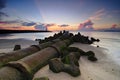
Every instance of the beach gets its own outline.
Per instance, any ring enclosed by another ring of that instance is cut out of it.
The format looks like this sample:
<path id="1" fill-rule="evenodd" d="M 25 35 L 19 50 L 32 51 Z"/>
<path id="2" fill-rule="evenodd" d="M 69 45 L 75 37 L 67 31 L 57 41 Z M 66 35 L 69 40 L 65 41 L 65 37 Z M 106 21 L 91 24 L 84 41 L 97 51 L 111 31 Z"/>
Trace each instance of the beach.
<path id="1" fill-rule="evenodd" d="M 26 48 L 30 46 L 31 45 L 35 45 L 39 43 L 36 41 L 25 39 L 19 38 L 21 39 L 0 39 L 0 53 L 8 52 L 13 51 L 15 45 L 21 45 L 21 48 Z"/>
<path id="2" fill-rule="evenodd" d="M 87 44 L 75 43 L 70 46 L 75 47 L 77 47 L 85 51 L 90 51 L 88 50 L 94 51 L 96 56 L 98 59 L 98 61 L 96 62 L 92 62 L 88 60 L 87 61 L 87 57 L 81 57 L 79 61 L 80 66 L 79 68 L 81 72 L 81 75 L 77 77 L 73 77 L 66 73 L 62 72 L 58 73 L 53 73 L 50 69 L 49 71 L 49 67 L 48 65 L 43 68 L 36 73 L 34 77 L 34 78 L 38 78 L 41 77 L 46 76 L 51 80 L 119 80 L 120 78 L 120 66 L 114 62 L 106 51 L 106 49 L 99 47 L 99 48 L 92 46 L 91 46 Z"/>
<path id="3" fill-rule="evenodd" d="M 76 47 L 77 47 L 85 51 L 90 51 L 90 50 L 95 52 L 95 54 L 98 59 L 98 61 L 96 62 L 92 62 L 87 59 L 87 57 L 83 57 L 83 56 L 80 58 L 79 63 L 80 64 L 79 68 L 81 72 L 81 75 L 77 77 L 73 77 L 68 74 L 64 72 L 56 73 L 54 73 L 50 70 L 48 65 L 39 70 L 34 76 L 34 78 L 44 77 L 45 76 L 49 78 L 51 80 L 119 80 L 120 78 L 120 66 L 112 60 L 112 58 L 109 54 L 109 53 L 106 48 L 93 46 L 87 44 L 75 43 L 69 46 Z M 22 39 L 4 39 L 0 40 L 0 53 L 12 51 L 14 47 L 15 44 L 20 44 L 22 48 L 25 48 L 31 46 L 29 45 L 34 45 L 39 43 L 37 42 L 32 40 Z"/>

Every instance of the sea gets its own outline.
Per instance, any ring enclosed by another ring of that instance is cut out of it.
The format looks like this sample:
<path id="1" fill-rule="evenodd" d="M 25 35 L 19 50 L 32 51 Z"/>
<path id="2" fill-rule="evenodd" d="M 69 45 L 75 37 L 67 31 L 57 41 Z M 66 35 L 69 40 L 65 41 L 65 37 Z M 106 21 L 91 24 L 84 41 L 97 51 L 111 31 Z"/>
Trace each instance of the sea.
<path id="1" fill-rule="evenodd" d="M 103 48 L 106 49 L 107 53 L 111 55 L 113 59 L 114 60 L 116 60 L 114 61 L 120 65 L 120 32 L 80 32 L 81 34 L 86 36 L 93 37 L 101 40 L 100 41 L 100 42 L 92 44 L 94 45 L 98 45 Z M 40 39 L 44 39 L 46 37 L 52 36 L 56 33 L 59 33 L 57 32 L 42 32 L 38 33 L 21 33 L 7 34 L 0 34 L 0 39 L 26 39 L 31 40 Z M 71 33 L 76 34 L 80 31 L 70 31 Z"/>

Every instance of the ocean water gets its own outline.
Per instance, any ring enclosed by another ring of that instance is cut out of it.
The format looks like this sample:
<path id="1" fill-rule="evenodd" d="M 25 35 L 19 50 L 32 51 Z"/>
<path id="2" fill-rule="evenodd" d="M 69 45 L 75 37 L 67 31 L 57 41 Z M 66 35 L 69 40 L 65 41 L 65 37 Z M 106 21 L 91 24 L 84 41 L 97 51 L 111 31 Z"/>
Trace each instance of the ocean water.
<path id="1" fill-rule="evenodd" d="M 113 60 L 115 60 L 116 63 L 120 65 L 120 32 L 87 32 L 83 33 L 83 34 L 96 38 L 100 39 L 100 42 L 96 43 L 93 44 L 97 45 L 101 46 L 99 47 L 105 48 L 107 53 L 110 55 Z"/>
<path id="2" fill-rule="evenodd" d="M 116 60 L 114 61 L 120 65 L 120 32 L 81 32 L 81 34 L 87 36 L 96 38 L 100 39 L 100 42 L 98 43 L 94 43 L 94 45 L 99 45 L 101 47 L 105 48 L 108 54 L 110 54 L 112 56 L 113 60 Z M 22 39 L 20 38 L 32 40 L 39 39 L 44 39 L 46 37 L 54 35 L 54 33 L 59 33 L 57 32 L 45 32 L 41 33 L 24 33 L 10 34 L 0 34 L 0 39 Z M 75 34 L 78 32 L 73 32 L 71 33 Z"/>

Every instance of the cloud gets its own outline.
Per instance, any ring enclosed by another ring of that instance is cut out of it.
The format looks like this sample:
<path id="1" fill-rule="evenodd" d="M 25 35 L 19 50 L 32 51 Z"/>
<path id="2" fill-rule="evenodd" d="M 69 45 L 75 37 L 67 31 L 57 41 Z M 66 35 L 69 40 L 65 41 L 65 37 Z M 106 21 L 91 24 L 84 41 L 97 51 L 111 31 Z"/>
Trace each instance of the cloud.
<path id="1" fill-rule="evenodd" d="M 120 14 L 120 10 L 114 10 L 111 12 L 118 14 Z"/>
<path id="2" fill-rule="evenodd" d="M 40 30 L 46 30 L 50 27 L 53 27 L 57 25 L 53 23 L 49 24 L 46 24 L 44 23 L 42 24 L 37 24 L 33 27 L 35 27 L 35 29 Z"/>
<path id="3" fill-rule="evenodd" d="M 78 27 L 79 30 L 94 30 L 93 25 L 94 23 L 90 20 L 88 20 L 82 23 L 80 23 L 80 25 Z"/>
<path id="4" fill-rule="evenodd" d="M 116 29 L 117 28 L 117 24 L 113 24 L 110 29 Z"/>
<path id="5" fill-rule="evenodd" d="M 8 17 L 9 16 L 5 13 L 1 11 L 2 9 L 6 7 L 6 0 L 0 0 L 0 20 L 1 20 L 3 16 L 4 16 Z"/>
<path id="6" fill-rule="evenodd" d="M 54 23 L 51 23 L 47 24 L 41 24 L 40 26 L 36 26 L 39 27 L 35 29 L 41 29 L 53 31 L 68 30 L 75 30 L 77 29 L 71 26 L 66 24 L 60 25 Z"/>
<path id="7" fill-rule="evenodd" d="M 120 32 L 120 28 L 119 24 L 115 24 L 117 23 L 111 25 L 105 26 L 108 28 L 98 29 L 98 31 L 105 31 L 110 32 L 108 31 L 113 32 Z"/>
<path id="8" fill-rule="evenodd" d="M 38 24 L 34 22 L 25 22 L 21 20 L 12 20 L 10 21 L 0 21 L 1 24 L 13 24 L 18 23 L 22 25 L 23 26 L 32 26 Z"/>
<path id="9" fill-rule="evenodd" d="M 0 29 L 4 29 L 13 30 L 36 30 L 34 26 L 35 25 L 37 24 L 33 22 L 25 22 L 21 20 L 12 20 L 10 21 L 0 21 Z"/>
<path id="10" fill-rule="evenodd" d="M 58 25 L 61 27 L 68 27 L 70 25 L 64 24 L 62 25 Z"/>
<path id="11" fill-rule="evenodd" d="M 115 30 L 119 29 L 120 31 L 120 25 L 118 24 L 113 24 L 110 28 L 111 30 Z"/>
<path id="12" fill-rule="evenodd" d="M 18 23 L 22 23 L 24 21 L 16 20 L 13 20 L 9 21 L 0 21 L 0 23 L 1 23 L 4 24 L 2 23 L 7 24 L 11 24 Z"/>
<path id="13" fill-rule="evenodd" d="M 50 24 L 43 24 L 47 27 L 56 26 L 56 24 L 52 23 Z"/>
<path id="14" fill-rule="evenodd" d="M 0 21 L 0 29 L 14 29 L 14 30 L 18 29 L 22 30 L 20 29 L 26 29 L 24 30 L 28 29 L 29 31 L 29 29 L 40 30 L 48 30 L 53 31 L 66 30 L 77 30 L 77 27 L 74 27 L 66 24 L 58 25 L 54 23 L 48 23 L 50 24 L 45 23 L 41 23 L 31 22 L 25 22 L 21 20 L 15 20 L 11 21 Z M 4 27 L 1 27 L 2 26 Z"/>
<path id="15" fill-rule="evenodd" d="M 106 14 L 105 9 L 101 9 L 97 11 L 88 19 L 95 20 L 101 20 L 104 15 Z"/>
<path id="16" fill-rule="evenodd" d="M 30 30 L 34 29 L 32 30 L 46 30 L 47 28 L 47 26 L 53 26 L 49 24 L 42 24 L 34 22 L 25 22 L 21 20 L 13 20 L 11 21 L 0 21 L 0 29 L 12 29 L 16 30 L 20 29 L 21 30 L 25 29 L 26 31 L 26 29 Z M 1 28 L 1 26 L 2 26 L 2 27 Z M 16 26 L 17 26 L 17 27 L 16 28 Z"/>
<path id="17" fill-rule="evenodd" d="M 5 24 L 7 22 L 1 21 L 0 20 L 0 24 Z"/>
<path id="18" fill-rule="evenodd" d="M 48 28 L 44 25 L 46 24 L 40 24 L 35 26 L 34 26 L 36 30 L 46 30 Z"/>
<path id="19" fill-rule="evenodd" d="M 0 18 L 1 20 L 2 16 L 9 17 L 6 13 L 2 12 L 0 12 Z"/>
<path id="20" fill-rule="evenodd" d="M 35 22 L 23 22 L 22 25 L 25 26 L 32 26 L 36 24 Z"/>
<path id="21" fill-rule="evenodd" d="M 26 27 L 28 26 L 0 26 L 0 29 L 13 30 L 37 30 L 33 27 L 35 26 Z"/>
<path id="22" fill-rule="evenodd" d="M 6 21 L 7 24 L 19 23 L 20 23 L 24 22 L 20 20 L 12 20 L 10 21 Z"/>

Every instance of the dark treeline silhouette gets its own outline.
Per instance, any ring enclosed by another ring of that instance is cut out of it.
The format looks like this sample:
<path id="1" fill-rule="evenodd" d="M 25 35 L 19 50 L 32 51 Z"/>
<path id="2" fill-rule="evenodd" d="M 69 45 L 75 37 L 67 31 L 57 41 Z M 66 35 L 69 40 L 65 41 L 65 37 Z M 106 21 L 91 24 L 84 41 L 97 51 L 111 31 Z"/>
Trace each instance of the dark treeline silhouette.
<path id="1" fill-rule="evenodd" d="M 25 33 L 38 32 L 49 32 L 51 31 L 39 30 L 0 30 L 0 34 L 13 33 Z"/>

